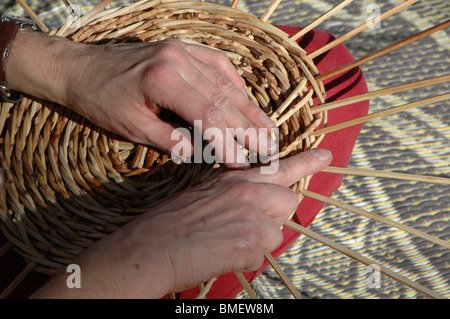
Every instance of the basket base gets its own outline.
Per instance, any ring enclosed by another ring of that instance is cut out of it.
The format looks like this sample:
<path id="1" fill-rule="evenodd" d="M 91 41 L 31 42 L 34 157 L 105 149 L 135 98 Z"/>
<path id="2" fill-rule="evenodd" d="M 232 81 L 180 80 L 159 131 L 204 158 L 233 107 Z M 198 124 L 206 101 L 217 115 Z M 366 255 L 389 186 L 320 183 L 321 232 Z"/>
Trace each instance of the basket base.
<path id="1" fill-rule="evenodd" d="M 21 256 L 12 249 L 0 257 L 1 272 L 0 281 L 0 293 L 3 293 L 7 288 L 17 277 L 26 266 L 26 264 L 22 256 Z M 28 298 L 38 289 L 50 280 L 51 277 L 47 275 L 35 272 L 32 272 L 6 297 L 12 299 L 24 299 Z M 7 243 L 6 239 L 0 232 L 0 247 Z"/>

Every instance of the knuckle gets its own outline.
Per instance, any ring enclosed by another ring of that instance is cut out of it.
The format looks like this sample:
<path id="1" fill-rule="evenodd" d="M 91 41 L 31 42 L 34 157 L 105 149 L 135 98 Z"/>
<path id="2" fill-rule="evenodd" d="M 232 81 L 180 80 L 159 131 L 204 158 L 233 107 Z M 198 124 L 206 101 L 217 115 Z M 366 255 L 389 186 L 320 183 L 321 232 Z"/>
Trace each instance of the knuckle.
<path id="1" fill-rule="evenodd" d="M 233 84 L 227 77 L 220 73 L 218 73 L 215 79 L 215 85 L 220 88 L 224 90 L 230 90 L 233 86 Z"/>
<path id="2" fill-rule="evenodd" d="M 167 38 L 160 42 L 162 43 L 172 45 L 178 45 L 180 44 L 180 40 L 179 40 L 172 38 Z"/>
<path id="3" fill-rule="evenodd" d="M 177 40 L 172 39 L 168 39 L 163 41 L 162 41 L 161 45 L 158 47 L 157 54 L 162 58 L 166 60 L 174 62 L 175 61 L 179 61 L 183 59 L 184 55 L 180 46 Z"/>
<path id="4" fill-rule="evenodd" d="M 281 161 L 279 166 L 278 169 L 276 177 L 278 178 L 281 183 L 284 180 L 290 180 L 291 172 L 289 168 L 286 164 Z"/>
<path id="5" fill-rule="evenodd" d="M 236 198 L 236 200 L 240 205 L 248 210 L 251 214 L 259 208 L 255 203 L 259 203 L 263 190 L 262 186 L 258 184 L 242 178 L 242 172 L 238 171 L 227 171 L 215 177 L 216 183 L 220 184 L 222 188 L 224 195 L 230 198 Z"/>
<path id="6" fill-rule="evenodd" d="M 246 181 L 240 183 L 238 191 L 240 195 L 241 193 L 242 198 L 249 202 L 254 202 L 259 196 L 261 192 L 260 188 L 258 185 L 248 181 Z"/>
<path id="7" fill-rule="evenodd" d="M 230 102 L 228 96 L 222 91 L 219 90 L 213 93 L 212 92 L 210 99 L 211 103 L 219 109 L 223 111 L 229 109 L 230 105 Z"/>
<path id="8" fill-rule="evenodd" d="M 245 119 L 240 124 L 240 128 L 243 130 L 239 132 L 239 136 L 237 137 L 244 138 L 245 138 L 247 134 L 250 135 L 250 138 L 253 137 L 257 138 L 256 137 L 257 132 L 255 127 L 254 127 L 250 121 Z"/>
<path id="9" fill-rule="evenodd" d="M 276 232 L 274 234 L 274 238 L 272 243 L 272 247 L 269 248 L 269 251 L 273 251 L 275 249 L 280 245 L 282 244 L 284 237 L 282 231 L 278 228 Z"/>
<path id="10" fill-rule="evenodd" d="M 204 120 L 209 124 L 214 125 L 216 125 L 223 121 L 223 118 L 220 112 L 214 105 L 206 104 L 200 108 L 200 111 Z"/>
<path id="11" fill-rule="evenodd" d="M 240 253 L 242 257 L 243 261 L 243 266 L 248 269 L 255 270 L 259 268 L 262 263 L 263 258 L 264 254 L 264 250 L 261 245 L 261 237 L 255 232 L 250 229 L 248 229 L 245 236 L 241 237 L 237 243 L 236 248 Z"/>
<path id="12" fill-rule="evenodd" d="M 230 189 L 231 194 L 229 195 L 233 195 L 241 201 L 249 203 L 249 204 L 255 202 L 258 196 L 260 191 L 258 185 L 249 181 L 245 180 L 241 180 L 235 183 L 234 183 Z"/>
<path id="13" fill-rule="evenodd" d="M 249 222 L 244 222 L 246 223 L 241 223 L 240 228 L 241 235 L 237 243 L 237 247 L 240 251 L 251 252 L 255 252 L 260 251 L 261 241 L 261 237 L 254 224 Z"/>
<path id="14" fill-rule="evenodd" d="M 230 60 L 225 52 L 221 51 L 215 51 L 216 55 L 216 58 L 219 63 L 230 63 Z"/>
<path id="15" fill-rule="evenodd" d="M 288 207 L 289 214 L 295 211 L 297 208 L 299 204 L 299 198 L 297 194 L 292 190 L 288 188 L 286 190 L 286 196 L 283 197 L 284 202 L 285 202 L 287 207 Z"/>
<path id="16" fill-rule="evenodd" d="M 316 160 L 314 156 L 310 156 L 313 155 L 310 153 L 308 154 L 304 154 L 309 156 L 303 156 L 303 164 L 306 170 L 308 171 L 312 171 L 314 169 Z"/>
<path id="17" fill-rule="evenodd" d="M 151 65 L 145 68 L 142 75 L 142 83 L 145 83 L 147 85 L 150 83 L 167 83 L 171 78 L 173 74 L 173 70 L 171 65 L 169 64 L 171 63 L 163 62 L 159 62 Z"/>
<path id="18" fill-rule="evenodd" d="M 256 229 L 258 223 L 262 222 L 261 221 L 259 214 L 260 214 L 258 208 L 252 203 L 248 201 L 239 204 L 241 208 L 240 207 L 239 213 L 240 211 L 240 216 L 239 216 L 242 221 L 248 223 L 252 225 L 253 229 Z"/>
<path id="19" fill-rule="evenodd" d="M 300 194 L 300 190 L 297 191 L 297 192 L 290 189 L 290 193 L 289 191 L 291 197 L 290 202 L 293 208 L 293 210 L 296 210 L 298 207 L 300 203 L 300 199 L 299 194 Z"/>
<path id="20" fill-rule="evenodd" d="M 254 252 L 256 252 L 260 250 L 259 247 L 261 242 L 259 234 L 258 234 L 254 231 L 252 231 L 248 230 L 243 239 L 242 243 L 245 250 L 250 250 Z"/>

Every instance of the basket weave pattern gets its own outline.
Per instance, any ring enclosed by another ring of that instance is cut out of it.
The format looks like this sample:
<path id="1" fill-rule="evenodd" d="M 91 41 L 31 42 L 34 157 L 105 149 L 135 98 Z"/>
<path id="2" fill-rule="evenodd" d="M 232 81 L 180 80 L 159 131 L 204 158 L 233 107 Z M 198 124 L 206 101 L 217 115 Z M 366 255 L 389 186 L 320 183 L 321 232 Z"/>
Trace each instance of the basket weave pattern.
<path id="1" fill-rule="evenodd" d="M 1 105 L 0 123 L 1 141 L 0 147 L 1 177 L 0 202 L 1 230 L 27 262 L 36 264 L 36 271 L 52 274 L 75 258 L 78 254 L 98 240 L 165 200 L 225 170 L 222 165 L 192 164 L 175 164 L 167 154 L 151 147 L 134 143 L 99 128 L 66 107 L 27 96 L 18 104 L 5 103 Z M 326 125 L 327 112 L 312 115 L 310 111 L 315 97 L 318 103 L 324 103 L 325 90 L 321 82 L 316 82 L 313 77 L 319 72 L 302 49 L 282 31 L 252 15 L 230 8 L 204 2 L 151 1 L 136 3 L 125 7 L 106 10 L 83 18 L 81 27 L 75 30 L 67 24 L 51 33 L 64 36 L 73 41 L 98 45 L 108 45 L 127 42 L 150 42 L 173 38 L 218 49 L 226 53 L 244 80 L 249 98 L 277 122 L 279 126 L 280 158 L 317 147 L 321 140 L 311 134 L 317 127 Z M 308 187 L 308 177 L 291 187 L 296 191 Z"/>

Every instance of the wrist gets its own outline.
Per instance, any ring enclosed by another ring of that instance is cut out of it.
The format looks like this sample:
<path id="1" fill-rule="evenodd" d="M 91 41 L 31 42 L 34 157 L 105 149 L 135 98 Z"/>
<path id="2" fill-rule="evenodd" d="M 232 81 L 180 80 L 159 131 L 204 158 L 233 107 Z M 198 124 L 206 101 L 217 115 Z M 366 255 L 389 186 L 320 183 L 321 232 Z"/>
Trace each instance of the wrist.
<path id="1" fill-rule="evenodd" d="M 19 31 L 16 36 L 12 44 L 10 54 L 6 65 L 5 72 L 6 81 L 10 89 L 41 98 L 64 105 L 67 100 L 68 88 L 70 84 L 71 73 L 76 69 L 75 62 L 76 64 L 78 51 L 82 50 L 82 45 L 78 44 L 57 36 L 51 36 L 29 31 Z"/>
<path id="2" fill-rule="evenodd" d="M 153 235 L 149 239 L 143 232 L 141 225 L 126 226 L 101 240 L 82 253 L 73 263 L 80 267 L 80 288 L 67 288 L 66 279 L 70 275 L 63 270 L 47 284 L 31 297 L 41 299 L 54 298 L 85 299 L 150 298 L 154 299 L 161 298 L 171 291 L 171 281 L 167 273 L 168 268 L 166 259 L 162 254 L 157 240 L 153 240 Z"/>
<path id="3" fill-rule="evenodd" d="M 146 226 L 146 221 L 129 224 L 112 234 L 99 243 L 88 255 L 82 256 L 81 261 L 87 261 L 86 265 L 95 261 L 91 270 L 91 274 L 94 274 L 96 287 L 92 291 L 103 291 L 108 298 L 160 298 L 170 292 L 173 285 L 173 278 L 168 274 L 171 274 L 169 262 L 165 253 L 165 249 L 157 236 L 153 236 Z"/>

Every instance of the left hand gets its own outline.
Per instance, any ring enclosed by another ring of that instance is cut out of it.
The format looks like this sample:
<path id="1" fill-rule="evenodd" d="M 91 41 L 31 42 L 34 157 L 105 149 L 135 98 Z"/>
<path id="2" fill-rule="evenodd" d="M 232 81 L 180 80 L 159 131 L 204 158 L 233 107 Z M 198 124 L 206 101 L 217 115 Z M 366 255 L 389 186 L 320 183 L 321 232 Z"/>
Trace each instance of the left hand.
<path id="1" fill-rule="evenodd" d="M 100 46 L 75 43 L 59 37 L 54 37 L 28 32 L 19 32 L 13 44 L 7 66 L 7 80 L 11 88 L 67 106 L 102 128 L 118 134 L 134 142 L 155 146 L 170 153 L 179 140 L 172 140 L 171 136 L 176 126 L 161 119 L 159 115 L 163 108 L 172 111 L 194 126 L 196 120 L 201 120 L 201 134 L 210 128 L 217 129 L 226 140 L 223 144 L 211 137 L 209 141 L 214 148 L 217 160 L 230 168 L 250 168 L 249 163 L 237 143 L 247 146 L 258 145 L 259 149 L 253 149 L 268 155 L 277 147 L 265 133 L 276 126 L 258 106 L 250 102 L 244 91 L 244 82 L 224 52 L 197 45 L 186 44 L 178 40 L 168 40 L 152 43 L 136 43 Z M 248 141 L 245 136 L 235 139 L 227 134 L 227 128 L 254 129 L 256 141 Z"/>

